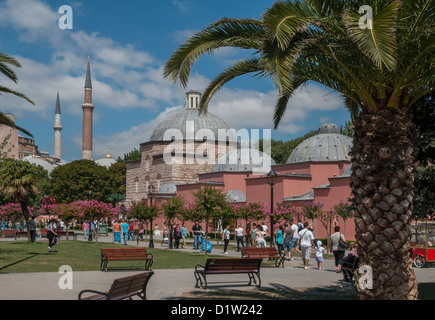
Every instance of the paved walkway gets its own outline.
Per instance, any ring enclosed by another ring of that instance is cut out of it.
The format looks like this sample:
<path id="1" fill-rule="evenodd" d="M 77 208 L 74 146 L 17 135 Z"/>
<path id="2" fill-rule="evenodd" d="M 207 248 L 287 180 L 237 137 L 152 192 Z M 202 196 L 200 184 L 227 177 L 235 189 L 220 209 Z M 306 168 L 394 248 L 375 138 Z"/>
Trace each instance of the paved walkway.
<path id="1" fill-rule="evenodd" d="M 110 285 L 114 279 L 134 274 L 139 271 L 111 272 L 90 271 L 92 272 L 73 272 L 73 289 L 60 289 L 59 282 L 63 274 L 51 273 L 0 274 L 0 300 L 76 300 L 80 291 L 87 289 L 91 289 L 99 291 L 107 291 Z M 300 289 L 318 287 L 332 287 L 340 289 L 350 288 L 350 284 L 342 281 L 342 275 L 335 273 L 334 261 L 325 258 L 323 270 L 318 270 L 314 258 L 310 262 L 310 269 L 304 270 L 300 258 L 293 261 L 286 261 L 284 268 L 266 267 L 261 269 L 262 288 L 267 288 L 283 290 Z M 178 300 L 190 292 L 203 289 L 196 289 L 193 269 L 156 269 L 154 275 L 150 280 L 147 291 L 148 300 Z M 209 284 L 210 289 L 218 288 L 223 289 L 252 290 L 253 286 L 247 286 L 248 279 L 247 275 L 232 275 L 230 276 L 215 276 L 209 280 L 214 282 Z M 415 269 L 418 282 L 435 282 L 435 268 Z M 111 236 L 104 236 L 99 238 L 99 242 L 112 242 Z M 160 248 L 161 239 L 156 238 L 155 248 Z M 221 249 L 213 249 L 213 255 L 222 254 Z M 230 252 L 228 256 L 240 256 L 239 252 Z M 189 243 L 189 248 L 177 250 L 194 251 Z M 148 246 L 148 242 L 140 242 L 140 246 Z M 137 245 L 130 240 L 129 244 Z M 37 241 L 47 241 L 43 238 Z M 169 250 L 166 246 L 162 249 Z M 241 283 L 233 283 L 237 280 Z M 2 239 L 1 241 L 8 240 L 12 239 Z"/>

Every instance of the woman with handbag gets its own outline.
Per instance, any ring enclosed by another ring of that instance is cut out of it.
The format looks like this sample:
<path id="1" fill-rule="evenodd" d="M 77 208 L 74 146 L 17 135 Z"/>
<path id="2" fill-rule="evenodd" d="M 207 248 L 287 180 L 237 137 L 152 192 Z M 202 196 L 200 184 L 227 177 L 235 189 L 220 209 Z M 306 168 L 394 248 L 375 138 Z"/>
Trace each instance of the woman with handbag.
<path id="1" fill-rule="evenodd" d="M 340 227 L 335 225 L 334 229 L 335 233 L 331 235 L 332 250 L 335 258 L 336 272 L 339 273 L 341 272 L 342 261 L 345 254 L 345 250 L 346 250 L 348 246 L 345 239 L 344 235 L 339 232 L 340 231 Z"/>

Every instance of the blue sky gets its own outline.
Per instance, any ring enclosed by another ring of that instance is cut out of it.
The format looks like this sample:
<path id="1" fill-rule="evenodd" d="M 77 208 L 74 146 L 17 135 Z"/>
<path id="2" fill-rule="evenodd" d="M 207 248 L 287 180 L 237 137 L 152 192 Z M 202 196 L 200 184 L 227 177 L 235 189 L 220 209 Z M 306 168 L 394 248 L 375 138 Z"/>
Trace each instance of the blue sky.
<path id="1" fill-rule="evenodd" d="M 236 18 L 258 18 L 274 2 L 263 0 L 212 1 L 208 0 L 96 0 L 88 1 L 0 0 L 0 50 L 17 58 L 23 66 L 17 72 L 19 79 L 18 86 L 0 79 L 1 83 L 25 94 L 36 102 L 35 106 L 13 96 L 3 95 L 0 100 L 0 111 L 14 113 L 17 124 L 32 132 L 39 149 L 54 154 L 54 114 L 57 91 L 59 87 L 62 112 L 62 157 L 68 161 L 81 159 L 83 89 L 85 80 L 87 56 L 90 56 L 94 99 L 94 160 L 104 157 L 108 146 L 114 158 L 139 147 L 140 143 L 147 141 L 153 130 L 168 114 L 183 108 L 185 101 L 185 92 L 191 89 L 204 90 L 209 82 L 227 66 L 248 53 L 234 48 L 226 48 L 212 56 L 205 56 L 194 66 L 188 88 L 184 89 L 174 85 L 161 75 L 164 65 L 174 51 L 190 36 L 223 17 Z M 277 93 L 267 79 L 258 80 L 249 76 L 244 76 L 226 85 L 212 100 L 209 111 L 221 117 L 233 128 L 271 129 L 273 108 Z M 287 140 L 318 128 L 321 123 L 333 122 L 341 126 L 350 117 L 339 97 L 317 86 L 310 86 L 297 94 L 290 103 L 278 130 L 272 132 L 272 138 Z M 73 30 L 61 30 L 57 24 L 62 15 L 58 12 L 61 5 L 69 5 L 73 10 Z"/>

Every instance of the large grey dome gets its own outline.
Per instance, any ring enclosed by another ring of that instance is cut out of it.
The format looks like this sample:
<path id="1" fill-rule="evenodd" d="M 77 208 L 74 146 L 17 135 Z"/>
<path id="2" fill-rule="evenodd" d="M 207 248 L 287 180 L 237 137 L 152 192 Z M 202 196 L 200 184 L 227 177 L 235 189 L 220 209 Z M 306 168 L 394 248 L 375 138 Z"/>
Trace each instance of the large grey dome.
<path id="1" fill-rule="evenodd" d="M 351 159 L 349 152 L 352 147 L 352 140 L 350 137 L 340 134 L 339 127 L 336 125 L 331 123 L 327 123 L 320 126 L 318 134 L 305 140 L 294 149 L 286 163 L 288 164 L 293 163 L 328 161 L 350 161 Z"/>
<path id="2" fill-rule="evenodd" d="M 186 139 L 186 133 L 188 137 L 195 137 L 195 134 L 201 129 L 210 129 L 213 133 L 216 139 L 218 139 L 218 130 L 223 129 L 228 130 L 229 126 L 219 117 L 209 112 L 205 114 L 199 112 L 199 107 L 200 93 L 193 90 L 186 93 L 186 109 L 177 112 L 169 116 L 159 124 L 153 132 L 150 138 L 150 141 L 164 141 L 164 135 L 167 130 L 174 129 L 180 130 L 184 139 Z M 194 127 L 192 128 L 192 123 Z"/>
<path id="3" fill-rule="evenodd" d="M 276 165 L 276 162 L 268 155 L 255 149 L 245 148 L 239 148 L 234 150 L 219 158 L 216 163 L 212 169 L 212 172 L 246 172 L 250 171 L 254 172 L 269 173 L 271 165 Z"/>

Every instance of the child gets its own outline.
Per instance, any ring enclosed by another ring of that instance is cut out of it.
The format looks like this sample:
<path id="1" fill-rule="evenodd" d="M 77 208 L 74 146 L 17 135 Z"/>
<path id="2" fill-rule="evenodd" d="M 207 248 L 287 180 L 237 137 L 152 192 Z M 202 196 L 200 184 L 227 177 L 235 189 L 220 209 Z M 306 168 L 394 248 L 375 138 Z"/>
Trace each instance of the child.
<path id="1" fill-rule="evenodd" d="M 316 259 L 319 271 L 320 270 L 322 269 L 323 257 L 323 253 L 324 249 L 323 244 L 319 239 L 316 244 L 317 244 L 316 249 Z"/>

